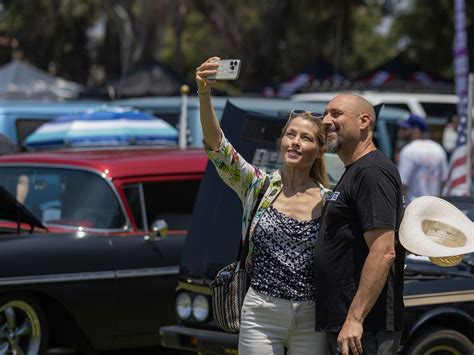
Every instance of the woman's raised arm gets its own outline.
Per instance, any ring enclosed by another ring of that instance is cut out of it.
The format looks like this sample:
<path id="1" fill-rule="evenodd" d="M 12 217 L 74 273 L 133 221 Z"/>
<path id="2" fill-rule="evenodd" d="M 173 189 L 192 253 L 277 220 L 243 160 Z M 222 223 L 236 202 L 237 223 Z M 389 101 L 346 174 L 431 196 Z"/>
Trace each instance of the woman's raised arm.
<path id="1" fill-rule="evenodd" d="M 217 72 L 219 57 L 211 57 L 199 66 L 196 70 L 196 79 L 198 90 L 198 94 L 200 106 L 200 118 L 204 141 L 208 149 L 213 150 L 218 150 L 221 140 L 221 128 L 212 103 L 210 93 L 211 95 L 211 89 L 215 82 L 216 81 L 206 78 L 211 75 L 215 75 Z"/>

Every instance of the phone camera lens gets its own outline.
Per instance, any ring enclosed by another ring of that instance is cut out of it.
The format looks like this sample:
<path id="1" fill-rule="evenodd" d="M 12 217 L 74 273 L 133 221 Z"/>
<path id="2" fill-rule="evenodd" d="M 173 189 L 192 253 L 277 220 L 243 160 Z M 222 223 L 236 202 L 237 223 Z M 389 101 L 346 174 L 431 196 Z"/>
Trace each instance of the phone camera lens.
<path id="1" fill-rule="evenodd" d="M 236 64 L 237 63 L 233 61 L 229 64 L 231 64 L 231 66 L 235 66 Z"/>
<path id="2" fill-rule="evenodd" d="M 234 70 L 235 67 L 232 65 L 230 67 L 231 70 Z"/>

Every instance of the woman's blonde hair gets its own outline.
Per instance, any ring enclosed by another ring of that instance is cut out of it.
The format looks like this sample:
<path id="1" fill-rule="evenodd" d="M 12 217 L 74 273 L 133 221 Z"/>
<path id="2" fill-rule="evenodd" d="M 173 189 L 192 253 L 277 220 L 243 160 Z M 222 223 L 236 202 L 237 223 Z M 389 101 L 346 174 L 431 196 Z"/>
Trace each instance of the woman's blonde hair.
<path id="1" fill-rule="evenodd" d="M 324 148 L 326 140 L 326 135 L 323 127 L 321 118 L 318 118 L 306 112 L 301 114 L 295 115 L 290 115 L 290 117 L 283 128 L 280 136 L 277 141 L 278 152 L 281 148 L 281 141 L 286 132 L 287 129 L 292 120 L 298 117 L 311 121 L 317 127 L 316 132 L 316 139 L 321 151 Z M 316 158 L 312 165 L 309 173 L 311 178 L 321 183 L 323 186 L 328 187 L 329 182 L 324 160 L 321 156 L 321 158 Z"/>

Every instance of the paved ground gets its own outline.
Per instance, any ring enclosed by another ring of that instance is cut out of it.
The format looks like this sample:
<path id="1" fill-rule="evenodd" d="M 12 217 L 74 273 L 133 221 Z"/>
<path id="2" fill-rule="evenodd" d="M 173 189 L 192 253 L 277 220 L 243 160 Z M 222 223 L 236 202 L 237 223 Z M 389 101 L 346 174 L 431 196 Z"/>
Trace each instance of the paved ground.
<path id="1" fill-rule="evenodd" d="M 166 349 L 155 347 L 151 348 L 146 348 L 132 349 L 116 351 L 112 351 L 102 352 L 94 355 L 192 355 L 192 353 L 188 352 L 170 349 Z M 47 354 L 50 355 L 80 355 L 80 354 L 71 350 L 63 349 L 50 349 Z"/>
<path id="2" fill-rule="evenodd" d="M 99 355 L 191 355 L 195 353 L 169 349 L 164 350 L 163 348 L 142 348 L 140 349 L 133 349 L 118 351 L 108 352 L 104 352 Z"/>

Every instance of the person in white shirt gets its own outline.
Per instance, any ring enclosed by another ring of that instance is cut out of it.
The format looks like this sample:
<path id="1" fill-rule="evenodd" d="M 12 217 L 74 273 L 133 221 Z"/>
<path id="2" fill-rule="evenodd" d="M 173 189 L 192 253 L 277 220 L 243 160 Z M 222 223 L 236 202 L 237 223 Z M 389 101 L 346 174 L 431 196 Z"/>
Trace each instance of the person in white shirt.
<path id="1" fill-rule="evenodd" d="M 444 182 L 448 174 L 447 156 L 445 151 L 441 145 L 427 137 L 427 124 L 425 119 L 416 115 L 410 115 L 408 119 L 399 122 L 400 132 L 409 143 L 401 149 L 399 158 L 398 167 L 403 185 L 407 204 L 416 197 L 428 195 L 433 196 L 439 196 Z"/>

